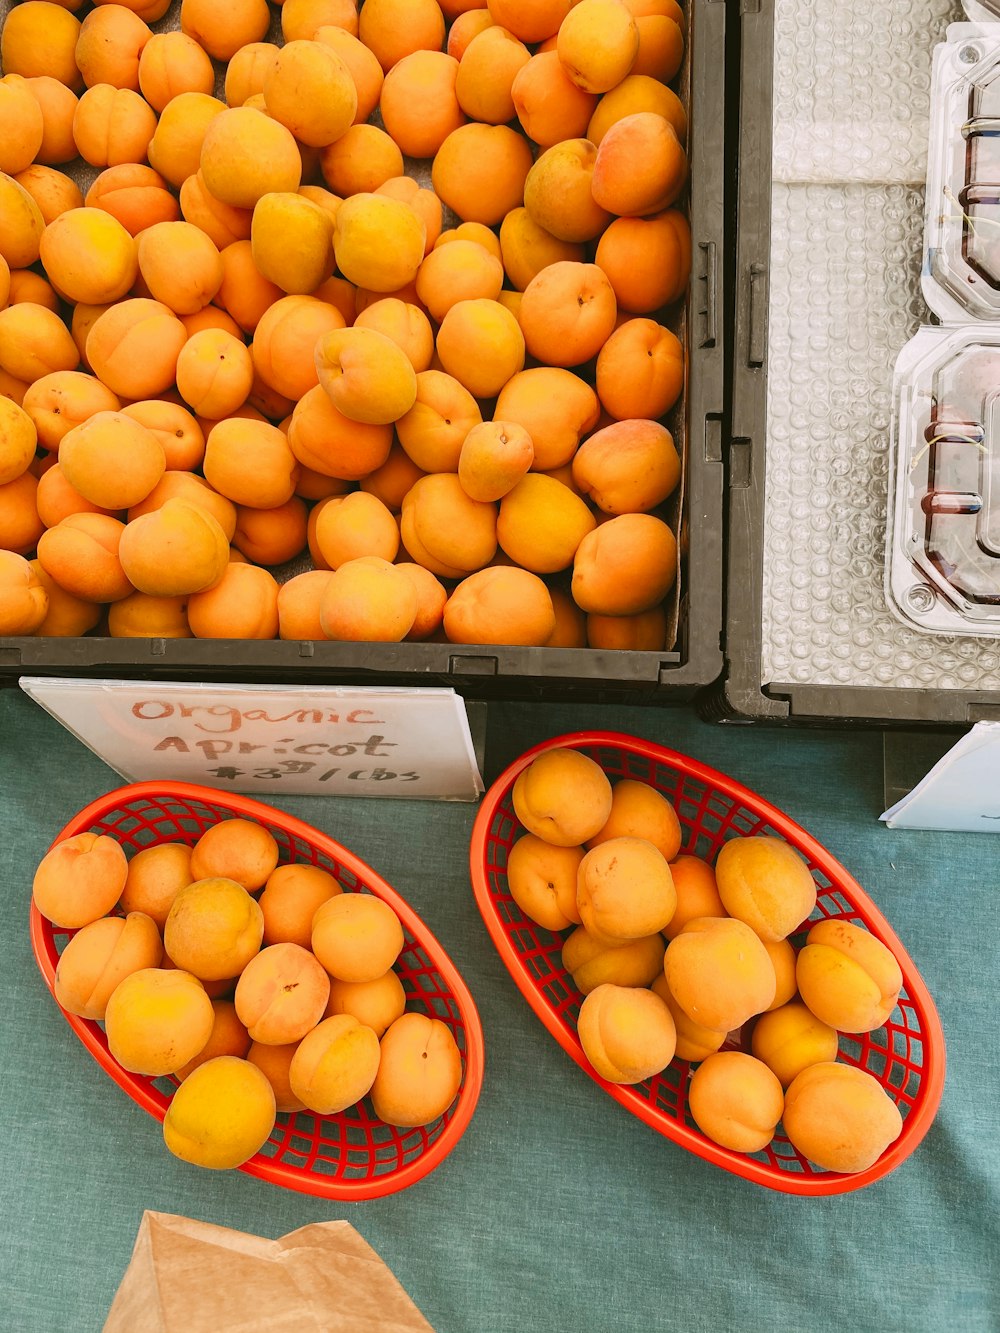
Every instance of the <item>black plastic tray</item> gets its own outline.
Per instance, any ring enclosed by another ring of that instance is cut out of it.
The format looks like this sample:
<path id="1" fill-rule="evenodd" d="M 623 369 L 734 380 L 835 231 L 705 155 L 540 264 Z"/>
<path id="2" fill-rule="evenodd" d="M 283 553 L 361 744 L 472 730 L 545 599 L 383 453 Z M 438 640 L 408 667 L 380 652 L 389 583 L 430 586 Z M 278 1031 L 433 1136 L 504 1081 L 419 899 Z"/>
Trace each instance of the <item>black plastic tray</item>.
<path id="1" fill-rule="evenodd" d="M 684 78 L 690 122 L 689 141 L 693 270 L 686 313 L 688 374 L 683 432 L 686 436 L 682 525 L 688 541 L 681 573 L 675 647 L 664 652 L 504 648 L 430 643 L 391 644 L 312 642 L 9 637 L 0 639 L 0 685 L 14 685 L 19 675 L 62 675 L 117 678 L 253 680 L 287 683 L 448 686 L 471 698 L 513 698 L 661 704 L 687 703 L 717 679 L 722 669 L 723 463 L 724 358 L 728 333 L 722 271 L 727 232 L 724 198 L 727 183 L 726 82 L 720 75 L 726 52 L 727 0 L 692 0 L 688 8 L 688 63 Z M 10 7 L 0 2 L 0 21 Z"/>

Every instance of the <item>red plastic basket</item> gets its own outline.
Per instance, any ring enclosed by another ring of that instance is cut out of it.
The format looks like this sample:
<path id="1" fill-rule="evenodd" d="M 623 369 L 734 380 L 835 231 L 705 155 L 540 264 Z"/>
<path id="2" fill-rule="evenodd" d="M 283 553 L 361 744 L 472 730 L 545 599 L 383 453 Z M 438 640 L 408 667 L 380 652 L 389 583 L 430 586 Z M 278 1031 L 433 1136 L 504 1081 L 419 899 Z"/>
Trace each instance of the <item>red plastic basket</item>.
<path id="1" fill-rule="evenodd" d="M 915 967 L 889 925 L 852 876 L 816 840 L 774 806 L 730 778 L 684 755 L 624 734 L 597 731 L 560 736 L 532 748 L 511 764 L 486 793 L 473 828 L 470 857 L 475 897 L 489 933 L 513 979 L 543 1024 L 568 1054 L 608 1094 L 653 1129 L 710 1162 L 758 1184 L 791 1194 L 817 1196 L 843 1193 L 865 1187 L 903 1163 L 927 1133 L 939 1105 L 945 1077 L 945 1044 L 936 1008 Z M 841 918 L 867 928 L 891 949 L 901 967 L 904 983 L 898 1006 L 885 1027 L 867 1034 L 841 1037 L 839 1059 L 871 1072 L 897 1103 L 903 1116 L 903 1133 L 870 1168 L 854 1175 L 823 1171 L 800 1156 L 779 1128 L 772 1142 L 762 1153 L 747 1155 L 719 1147 L 699 1131 L 686 1107 L 691 1064 L 676 1058 L 662 1073 L 639 1085 L 614 1085 L 598 1077 L 583 1051 L 575 1026 L 583 997 L 560 962 L 564 937 L 535 924 L 510 896 L 506 874 L 507 856 L 520 828 L 511 800 L 515 778 L 539 753 L 562 746 L 577 748 L 596 761 L 612 779 L 629 778 L 650 784 L 672 802 L 681 823 L 684 851 L 712 861 L 725 839 L 768 833 L 785 839 L 805 857 L 818 887 L 818 901 L 811 919 Z"/>
<path id="2" fill-rule="evenodd" d="M 175 842 L 193 844 L 208 827 L 233 816 L 251 819 L 267 827 L 280 845 L 280 862 L 318 865 L 332 874 L 346 892 L 368 892 L 387 902 L 400 917 L 406 942 L 395 968 L 407 993 L 407 1008 L 442 1020 L 452 1031 L 462 1056 L 463 1081 L 456 1100 L 440 1118 L 425 1126 L 401 1130 L 376 1118 L 367 1099 L 337 1116 L 322 1117 L 308 1112 L 279 1115 L 267 1144 L 239 1169 L 276 1185 L 325 1198 L 356 1201 L 388 1195 L 410 1186 L 438 1166 L 457 1144 L 474 1112 L 482 1082 L 484 1054 L 482 1031 L 474 1000 L 451 960 L 418 916 L 381 877 L 350 851 L 304 822 L 260 802 L 189 783 L 146 782 L 115 789 L 77 813 L 52 843 L 86 831 L 113 836 L 129 855 L 157 843 Z M 162 1123 L 176 1080 L 147 1078 L 124 1070 L 110 1053 L 102 1026 L 63 1011 L 72 1029 L 100 1065 L 131 1098 Z M 73 932 L 54 927 L 31 905 L 30 934 L 36 961 L 51 992 L 59 955 Z"/>

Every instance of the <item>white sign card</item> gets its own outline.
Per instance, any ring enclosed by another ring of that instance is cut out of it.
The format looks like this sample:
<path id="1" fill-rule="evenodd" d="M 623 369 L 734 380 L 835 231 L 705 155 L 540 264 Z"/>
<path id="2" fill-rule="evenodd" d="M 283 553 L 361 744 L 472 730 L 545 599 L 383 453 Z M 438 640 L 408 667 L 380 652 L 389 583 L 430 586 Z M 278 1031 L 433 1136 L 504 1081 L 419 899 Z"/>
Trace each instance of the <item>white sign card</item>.
<path id="1" fill-rule="evenodd" d="M 967 832 L 1000 833 L 1000 722 L 979 722 L 961 738 L 934 766 L 912 790 L 883 813 L 879 818 L 892 828 Z"/>
<path id="2" fill-rule="evenodd" d="M 484 790 L 463 699 L 448 688 L 365 688 L 322 686 L 299 688 L 284 686 L 21 677 L 20 687 L 128 782 L 161 779 L 191 782 L 247 794 L 327 795 L 475 801 Z"/>

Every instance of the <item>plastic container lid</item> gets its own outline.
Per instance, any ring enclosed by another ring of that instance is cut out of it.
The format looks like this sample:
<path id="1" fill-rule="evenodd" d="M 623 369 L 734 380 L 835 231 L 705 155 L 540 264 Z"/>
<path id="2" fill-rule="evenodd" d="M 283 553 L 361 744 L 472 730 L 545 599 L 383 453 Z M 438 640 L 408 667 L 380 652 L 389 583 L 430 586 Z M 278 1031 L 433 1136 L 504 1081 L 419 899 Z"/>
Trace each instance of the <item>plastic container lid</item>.
<path id="1" fill-rule="evenodd" d="M 921 286 L 927 305 L 943 320 L 1000 319 L 1000 24 L 951 24 L 946 42 L 935 47 L 932 66 L 931 117 L 925 212 L 925 247 Z M 995 0 L 994 18 L 1000 17 L 1000 0 Z"/>
<path id="2" fill-rule="evenodd" d="M 1000 322 L 923 329 L 902 349 L 896 364 L 890 450 L 890 479 L 885 578 L 887 604 L 906 624 L 931 633 L 1000 637 Z"/>

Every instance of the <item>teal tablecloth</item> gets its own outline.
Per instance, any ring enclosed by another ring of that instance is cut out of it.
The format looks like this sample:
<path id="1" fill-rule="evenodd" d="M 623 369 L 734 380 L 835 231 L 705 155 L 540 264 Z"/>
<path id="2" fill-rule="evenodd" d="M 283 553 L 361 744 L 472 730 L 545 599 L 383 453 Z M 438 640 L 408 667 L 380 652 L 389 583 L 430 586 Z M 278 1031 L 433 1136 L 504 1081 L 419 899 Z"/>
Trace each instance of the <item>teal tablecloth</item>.
<path id="1" fill-rule="evenodd" d="M 998 1074 L 1000 839 L 890 830 L 880 825 L 882 752 L 879 733 L 710 728 L 683 711 L 509 704 L 490 705 L 488 773 L 535 741 L 585 726 L 634 732 L 703 759 L 765 795 L 814 833 L 864 884 L 898 932 L 936 999 L 948 1042 L 949 1072 L 940 1112 L 926 1140 L 899 1170 L 868 1189 L 829 1199 L 795 1199 L 742 1182 L 660 1138 L 610 1100 L 553 1044 L 502 967 L 475 907 L 466 866 L 473 805 L 298 798 L 279 803 L 347 844 L 389 880 L 428 922 L 467 979 L 480 1009 L 488 1052 L 479 1110 L 456 1150 L 436 1171 L 401 1195 L 342 1207 L 278 1189 L 237 1172 L 211 1173 L 178 1162 L 164 1149 L 158 1124 L 116 1089 L 78 1043 L 37 974 L 28 941 L 27 916 L 32 869 L 71 813 L 121 780 L 15 689 L 0 691 L 0 876 L 6 913 L 0 937 L 0 1328 L 15 1333 L 73 1333 L 101 1329 L 145 1208 L 177 1213 L 273 1237 L 315 1220 L 346 1217 L 383 1257 L 439 1333 L 628 1333 L 779 1330 L 986 1330 L 1000 1327 L 1000 1078 Z"/>

